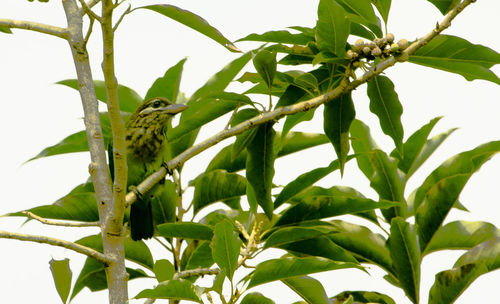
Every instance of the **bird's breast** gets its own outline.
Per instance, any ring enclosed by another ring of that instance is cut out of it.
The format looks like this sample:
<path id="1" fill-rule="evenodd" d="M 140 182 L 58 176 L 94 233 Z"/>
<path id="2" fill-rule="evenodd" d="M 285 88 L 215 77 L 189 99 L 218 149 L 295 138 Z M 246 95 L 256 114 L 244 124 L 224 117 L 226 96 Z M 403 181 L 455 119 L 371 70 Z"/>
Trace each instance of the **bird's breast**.
<path id="1" fill-rule="evenodd" d="M 128 154 L 139 160 L 141 160 L 145 162 L 154 161 L 158 156 L 162 154 L 165 138 L 163 132 L 163 128 L 129 128 L 126 135 L 127 149 Z"/>

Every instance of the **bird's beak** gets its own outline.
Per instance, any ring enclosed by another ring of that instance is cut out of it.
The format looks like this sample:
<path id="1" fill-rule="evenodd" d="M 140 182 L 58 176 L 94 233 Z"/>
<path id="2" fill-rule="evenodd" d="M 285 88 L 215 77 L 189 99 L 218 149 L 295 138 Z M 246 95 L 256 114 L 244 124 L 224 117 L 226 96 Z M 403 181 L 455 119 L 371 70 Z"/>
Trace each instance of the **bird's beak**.
<path id="1" fill-rule="evenodd" d="M 185 110 L 189 107 L 188 106 L 181 104 L 172 104 L 168 106 L 163 109 L 169 114 L 176 114 Z"/>

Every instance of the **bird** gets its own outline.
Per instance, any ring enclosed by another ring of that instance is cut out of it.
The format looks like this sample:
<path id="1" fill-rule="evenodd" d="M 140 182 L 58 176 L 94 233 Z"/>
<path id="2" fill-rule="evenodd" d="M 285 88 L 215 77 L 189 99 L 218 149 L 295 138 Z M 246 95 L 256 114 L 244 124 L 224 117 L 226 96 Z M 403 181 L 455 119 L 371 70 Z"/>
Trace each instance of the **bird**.
<path id="1" fill-rule="evenodd" d="M 130 117 L 126 124 L 125 134 L 126 148 L 126 153 L 128 172 L 128 179 L 127 183 L 128 187 L 136 193 L 138 198 L 130 207 L 129 225 L 131 233 L 131 237 L 134 241 L 151 238 L 154 234 L 155 227 L 152 204 L 153 200 L 160 200 L 162 196 L 162 184 L 155 185 L 147 194 L 139 193 L 135 187 L 148 176 L 162 167 L 160 166 L 166 166 L 167 149 L 168 145 L 165 131 L 171 118 L 175 115 L 187 109 L 187 106 L 182 104 L 175 104 L 165 98 L 160 97 L 156 97 L 147 100 L 140 105 Z M 170 216 L 175 218 L 175 214 Z"/>

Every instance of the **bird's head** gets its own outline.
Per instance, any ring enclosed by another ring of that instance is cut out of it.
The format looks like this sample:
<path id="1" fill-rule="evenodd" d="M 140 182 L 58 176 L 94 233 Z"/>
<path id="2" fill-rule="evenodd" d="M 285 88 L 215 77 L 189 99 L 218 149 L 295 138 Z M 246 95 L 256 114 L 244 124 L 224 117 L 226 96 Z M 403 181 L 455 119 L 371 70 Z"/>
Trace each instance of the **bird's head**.
<path id="1" fill-rule="evenodd" d="M 177 104 L 172 104 L 168 99 L 156 97 L 148 100 L 138 107 L 129 119 L 127 123 L 125 140 L 127 144 L 127 151 L 137 159 L 150 160 L 155 158 L 160 152 L 165 140 L 164 131 L 170 119 L 176 114 L 186 109 L 187 105 Z"/>
<path id="2" fill-rule="evenodd" d="M 178 104 L 172 104 L 168 99 L 159 97 L 155 97 L 146 101 L 141 105 L 137 109 L 134 113 L 130 118 L 128 124 L 129 127 L 148 127 L 154 125 L 164 127 L 172 116 L 188 108 L 186 105 Z"/>

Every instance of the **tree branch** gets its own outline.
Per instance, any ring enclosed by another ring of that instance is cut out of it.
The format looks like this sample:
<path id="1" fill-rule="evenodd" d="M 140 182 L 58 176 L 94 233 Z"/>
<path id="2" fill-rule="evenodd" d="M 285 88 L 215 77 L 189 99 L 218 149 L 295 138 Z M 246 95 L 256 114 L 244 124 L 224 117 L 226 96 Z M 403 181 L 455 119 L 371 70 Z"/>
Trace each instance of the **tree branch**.
<path id="1" fill-rule="evenodd" d="M 54 36 L 64 39 L 68 39 L 68 33 L 67 29 L 55 26 L 34 22 L 28 21 L 8 19 L 0 18 L 0 26 L 5 26 L 11 28 L 15 28 L 34 31 Z"/>
<path id="2" fill-rule="evenodd" d="M 28 216 L 28 217 L 38 221 L 44 224 L 57 226 L 74 227 L 99 227 L 100 223 L 98 222 L 69 222 L 57 221 L 46 219 L 28 211 L 22 211 L 22 213 Z"/>
<path id="3" fill-rule="evenodd" d="M 110 221 L 114 227 L 110 227 L 112 233 L 120 234 L 123 229 L 123 218 L 125 210 L 125 196 L 127 188 L 127 170 L 126 159 L 125 126 L 120 115 L 118 95 L 118 83 L 114 71 L 114 34 L 112 24 L 113 4 L 111 0 L 102 0 L 102 20 L 101 25 L 103 36 L 103 57 L 102 68 L 104 76 L 107 98 L 107 105 L 112 132 L 113 149 L 114 171 L 113 200 L 108 209 Z"/>
<path id="4" fill-rule="evenodd" d="M 125 196 L 127 188 L 127 167 L 126 160 L 125 127 L 120 115 L 118 95 L 118 83 L 115 76 L 114 59 L 114 34 L 112 26 L 112 21 L 114 6 L 111 0 L 102 0 L 101 26 L 103 42 L 103 54 L 102 69 L 104 77 L 107 97 L 107 107 L 110 119 L 112 134 L 113 145 L 114 179 L 112 198 L 111 202 L 106 206 L 105 219 L 106 230 L 102 234 L 103 239 L 104 253 L 114 256 L 116 260 L 111 267 L 106 268 L 106 275 L 110 304 L 120 304 L 128 302 L 128 280 L 129 276 L 125 267 L 124 236 L 124 227 L 123 222 L 125 210 Z"/>
<path id="5" fill-rule="evenodd" d="M 179 272 L 178 272 L 174 274 L 173 279 L 178 279 L 195 276 L 212 275 L 216 275 L 220 273 L 220 269 L 218 268 L 198 268 L 196 269 L 187 270 Z"/>
<path id="6" fill-rule="evenodd" d="M 111 181 L 109 176 L 102 130 L 100 124 L 99 111 L 93 82 L 88 53 L 85 47 L 85 43 L 82 30 L 83 24 L 81 12 L 74 0 L 62 0 L 68 24 L 68 40 L 72 54 L 78 80 L 79 90 L 84 113 L 84 120 L 91 159 L 89 166 L 89 172 L 92 179 L 96 194 L 101 222 L 101 229 L 106 230 L 104 219 L 105 215 L 104 208 L 112 200 L 111 185 Z"/>
<path id="7" fill-rule="evenodd" d="M 276 121 L 283 117 L 312 109 L 337 98 L 346 93 L 355 89 L 383 71 L 399 62 L 407 61 L 410 55 L 414 53 L 451 25 L 452 20 L 466 7 L 476 0 L 464 0 L 448 13 L 443 20 L 429 33 L 413 43 L 398 56 L 389 58 L 382 61 L 357 79 L 349 83 L 348 79 L 350 72 L 346 70 L 346 75 L 339 85 L 331 91 L 310 99 L 291 105 L 277 108 L 273 111 L 264 113 L 241 123 L 229 129 L 224 130 L 203 141 L 196 145 L 192 146 L 168 162 L 167 165 L 170 169 L 174 169 L 178 167 L 189 159 L 207 149 L 227 138 L 240 134 L 249 129 L 270 121 Z M 167 173 L 165 167 L 161 167 L 159 170 L 149 176 L 135 188 L 141 193 L 145 193 L 150 190 L 153 186 L 164 178 Z M 127 206 L 133 203 L 137 198 L 135 193 L 129 192 L 126 196 L 126 202 Z"/>
<path id="8" fill-rule="evenodd" d="M 127 286 L 128 274 L 125 267 L 124 251 L 123 212 L 119 213 L 114 212 L 116 205 L 111 187 L 111 183 L 100 121 L 97 101 L 88 56 L 83 35 L 82 9 L 78 7 L 76 0 L 62 0 L 68 24 L 69 42 L 71 48 L 79 82 L 79 91 L 81 96 L 84 112 L 84 119 L 91 160 L 89 167 L 89 172 L 91 176 L 96 194 L 103 242 L 103 251 L 106 256 L 114 257 L 105 269 L 110 304 L 121 304 L 128 302 L 128 290 Z M 114 162 L 119 165 L 123 163 L 119 161 Z M 110 7 L 103 3 L 103 7 Z"/>
<path id="9" fill-rule="evenodd" d="M 83 254 L 96 260 L 102 263 L 107 266 L 114 261 L 102 253 L 97 251 L 93 249 L 79 244 L 67 241 L 49 237 L 44 236 L 15 233 L 0 230 L 0 238 L 14 239 L 17 240 L 34 242 L 56 246 L 62 247 Z"/>

